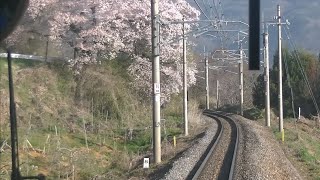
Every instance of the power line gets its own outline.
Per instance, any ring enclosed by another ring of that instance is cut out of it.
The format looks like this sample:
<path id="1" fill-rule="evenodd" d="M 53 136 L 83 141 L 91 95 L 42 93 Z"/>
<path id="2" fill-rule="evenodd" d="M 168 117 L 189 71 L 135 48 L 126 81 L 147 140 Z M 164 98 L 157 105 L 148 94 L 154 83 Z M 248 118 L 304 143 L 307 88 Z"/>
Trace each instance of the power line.
<path id="1" fill-rule="evenodd" d="M 219 1 L 219 3 L 218 1 L 221 10 L 221 16 L 220 13 L 216 4 L 215 0 L 212 1 L 213 3 L 216 14 L 216 19 L 217 19 L 219 23 L 219 27 L 220 27 L 222 31 L 224 29 L 221 23 L 223 14 L 222 13 L 223 12 L 221 4 L 222 4 L 220 0 Z M 220 37 L 222 38 L 221 43 L 221 44 L 222 49 L 225 43 L 226 45 L 227 39 L 227 33 L 225 32 L 221 32 L 220 35 L 221 33 Z"/>
<path id="2" fill-rule="evenodd" d="M 220 19 L 220 16 L 216 5 L 215 0 L 213 0 L 214 9 L 216 13 L 216 18 L 219 19 Z"/>
<path id="3" fill-rule="evenodd" d="M 218 2 L 220 9 L 220 13 L 219 10 L 216 4 L 215 0 L 212 0 L 213 5 L 214 7 L 214 11 L 215 9 L 216 15 L 217 17 L 215 18 L 222 20 L 223 16 L 224 16 L 223 11 L 222 4 L 220 0 Z"/>
<path id="4" fill-rule="evenodd" d="M 292 46 L 294 50 L 293 53 L 295 58 L 294 58 L 295 60 L 298 64 L 299 69 L 308 88 L 313 102 L 315 106 L 317 113 L 318 116 L 319 114 L 319 108 L 315 98 L 313 92 L 311 88 L 311 86 L 305 72 L 303 66 L 302 66 L 300 57 L 298 53 L 297 48 L 295 44 L 292 40 L 291 38 L 291 34 L 289 30 L 285 29 L 285 32 L 289 41 L 289 42 Z"/>
<path id="5" fill-rule="evenodd" d="M 204 0 L 202 0 L 202 4 L 204 5 L 206 12 L 208 12 L 210 14 L 212 13 L 210 12 L 209 11 L 207 8 L 208 3 L 205 3 Z M 209 17 L 212 18 L 212 16 Z M 207 2 L 208 2 L 208 1 L 207 0 Z M 211 6 L 210 5 L 210 7 L 211 7 Z"/>
<path id="6" fill-rule="evenodd" d="M 212 3 L 208 3 L 212 1 L 208 0 L 207 0 L 207 4 L 210 4 L 210 14 L 212 19 L 214 16 L 213 4 Z"/>
<path id="7" fill-rule="evenodd" d="M 207 19 L 210 19 L 202 9 L 198 2 L 196 1 L 198 0 L 194 0 L 194 1 L 200 10 Z"/>

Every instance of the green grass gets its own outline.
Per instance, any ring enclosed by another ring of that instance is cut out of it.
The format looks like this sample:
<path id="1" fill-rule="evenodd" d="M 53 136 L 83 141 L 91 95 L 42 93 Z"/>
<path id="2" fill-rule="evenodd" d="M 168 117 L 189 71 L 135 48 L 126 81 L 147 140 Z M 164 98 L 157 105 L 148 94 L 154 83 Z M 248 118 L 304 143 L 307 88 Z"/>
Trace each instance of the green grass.
<path id="1" fill-rule="evenodd" d="M 7 63 L 6 59 L 2 58 L 0 58 L 0 71 L 1 75 L 6 69 L 6 74 L 7 72 L 7 68 L 4 67 L 7 67 Z"/>
<path id="2" fill-rule="evenodd" d="M 260 109 L 254 108 L 250 108 L 252 109 L 248 109 L 243 112 L 244 113 L 244 117 L 245 117 L 249 119 L 256 120 L 262 118 L 263 118 L 263 114 L 261 113 L 263 113 Z"/>
<path id="3" fill-rule="evenodd" d="M 285 129 L 285 140 L 284 144 L 288 147 L 294 152 L 293 156 L 300 161 L 302 167 L 303 165 L 307 171 L 306 173 L 313 179 L 319 179 L 320 175 L 320 142 L 318 138 L 309 133 L 305 132 L 300 129 L 298 124 L 298 129 L 293 128 L 289 128 Z M 281 139 L 281 134 L 277 132 L 274 131 L 275 135 L 280 142 Z M 289 123 L 293 124 L 293 122 L 289 120 Z M 295 126 L 290 126 L 293 127 Z"/>
<path id="4" fill-rule="evenodd" d="M 282 142 L 282 137 L 279 131 L 278 126 L 278 120 L 272 120 L 271 129 L 276 139 L 285 147 L 283 151 L 286 151 L 288 157 L 295 166 L 297 170 L 299 170 L 303 175 L 309 179 L 316 180 L 320 180 L 320 145 L 319 134 L 320 130 L 313 127 L 308 127 L 305 125 L 298 123 L 296 127 L 292 118 L 284 119 L 284 142 Z M 264 127 L 264 119 L 258 119 L 257 121 Z"/>
<path id="5" fill-rule="evenodd" d="M 62 139 L 60 140 L 64 143 L 61 145 L 68 147 L 79 148 L 84 147 L 86 146 L 84 134 L 78 134 L 80 133 L 74 134 L 72 134 L 64 133 L 59 136 Z M 89 137 L 88 144 L 89 147 L 93 145 L 93 144 L 90 138 Z"/>
<path id="6" fill-rule="evenodd" d="M 144 133 L 146 132 L 142 132 L 136 136 L 133 140 L 128 142 L 122 145 L 125 146 L 127 148 L 128 152 L 134 152 L 132 153 L 142 152 L 147 150 L 150 149 L 151 145 L 151 138 L 150 134 Z"/>
<path id="7" fill-rule="evenodd" d="M 42 65 L 45 63 L 38 61 L 23 59 L 13 59 L 13 61 L 14 65 L 15 65 L 22 69 L 23 68 L 32 68 L 36 67 L 40 65 Z"/>
<path id="8" fill-rule="evenodd" d="M 56 63 L 49 64 L 49 68 L 55 72 L 57 73 L 57 88 L 61 93 L 61 95 L 69 96 L 71 95 L 70 90 L 71 86 L 72 88 L 73 75 L 69 68 L 67 64 L 59 62 L 54 62 Z"/>
<path id="9" fill-rule="evenodd" d="M 314 156 L 310 154 L 307 148 L 306 147 L 302 147 L 298 152 L 298 157 L 303 161 L 307 163 L 312 163 L 312 165 L 315 161 L 316 160 Z"/>
<path id="10" fill-rule="evenodd" d="M 115 59 L 113 60 L 104 60 L 102 61 L 102 65 L 112 73 L 112 75 L 114 75 L 122 78 L 126 80 L 126 81 L 130 81 L 132 80 L 131 76 L 127 73 L 127 68 L 129 67 L 133 60 L 132 61 L 131 57 L 124 53 L 120 55 Z"/>
<path id="11" fill-rule="evenodd" d="M 126 179 L 125 175 L 129 170 L 126 163 L 134 155 L 144 153 L 151 148 L 152 129 L 143 129 L 152 125 L 149 102 L 140 102 L 136 92 L 129 86 L 130 76 L 125 72 L 131 61 L 124 56 L 122 61 L 112 61 L 106 62 L 101 66 L 88 67 L 89 71 L 84 75 L 82 105 L 77 107 L 73 100 L 75 84 L 73 74 L 65 64 L 47 64 L 24 60 L 13 60 L 14 71 L 19 71 L 14 78 L 20 78 L 15 84 L 15 98 L 19 101 L 17 110 L 19 123 L 19 147 L 23 148 L 23 143 L 26 137 L 35 149 L 43 149 L 46 145 L 46 155 L 39 157 L 31 157 L 28 151 L 21 151 L 21 162 L 36 165 L 49 172 L 49 179 L 58 179 L 58 164 L 67 161 L 62 159 L 71 156 L 69 151 L 58 151 L 58 146 L 61 148 L 74 150 L 80 153 L 86 146 L 83 130 L 83 119 L 90 124 L 92 112 L 94 124 L 103 124 L 99 134 L 93 131 L 87 130 L 89 152 L 80 155 L 77 161 L 77 179 L 90 179 L 94 175 L 109 172 L 122 179 Z M 182 135 L 182 115 L 181 96 L 177 95 L 174 99 L 163 111 L 163 116 L 166 120 L 166 127 L 167 137 Z M 0 58 L 0 75 L 7 76 L 6 60 Z M 134 133 L 132 141 L 125 138 L 127 128 L 134 128 Z M 6 122 L 6 129 L 0 133 L 1 140 L 9 136 L 9 127 Z M 0 87 L 7 92 L 8 82 L 2 76 Z M 0 154 L 0 162 L 10 162 L 7 153 Z M 41 86 L 46 88 L 43 93 L 34 94 L 34 90 Z M 102 160 L 106 159 L 111 165 L 93 165 Z M 91 110 L 91 99 L 94 99 L 94 111 Z M 29 174 L 38 174 L 38 170 L 30 170 Z M 106 110 L 109 111 L 107 123 L 105 120 Z M 73 133 L 68 129 L 70 124 L 74 127 Z M 32 128 L 28 132 L 29 122 L 31 122 Z M 59 131 L 56 137 L 55 125 Z M 164 128 L 162 128 L 162 138 L 164 138 Z M 8 177 L 0 174 L 0 179 Z M 68 168 L 60 167 L 61 172 Z M 21 171 L 25 174 L 27 166 Z M 48 144 L 45 143 L 50 135 Z M 108 149 L 102 152 L 103 148 Z"/>
<path id="12" fill-rule="evenodd" d="M 45 64 L 44 63 L 40 61 L 37 61 L 25 59 L 12 59 L 12 65 L 17 67 L 18 68 L 22 69 L 23 68 L 31 68 L 41 65 Z M 1 69 L 5 67 L 7 67 L 7 59 L 5 58 L 0 58 L 0 65 Z"/>

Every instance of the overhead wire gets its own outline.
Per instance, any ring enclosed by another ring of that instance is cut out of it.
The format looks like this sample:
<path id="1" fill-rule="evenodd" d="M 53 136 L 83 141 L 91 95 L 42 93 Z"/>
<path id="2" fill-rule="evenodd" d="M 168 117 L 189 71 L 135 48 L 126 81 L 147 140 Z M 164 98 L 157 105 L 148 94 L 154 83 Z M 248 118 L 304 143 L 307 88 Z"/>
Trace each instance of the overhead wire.
<path id="1" fill-rule="evenodd" d="M 200 27 L 199 27 L 192 31 L 190 31 L 186 33 L 185 32 L 185 36 L 188 36 L 194 34 L 198 31 L 205 31 L 205 29 L 210 27 L 212 25 L 208 25 Z M 177 42 L 183 39 L 183 35 L 179 35 L 173 38 L 168 41 L 160 43 L 160 44 L 165 45 Z"/>
<path id="2" fill-rule="evenodd" d="M 214 8 L 216 14 L 216 18 L 219 24 L 218 24 L 220 29 L 222 30 L 224 29 L 221 23 L 223 14 L 222 5 L 220 4 L 222 4 L 220 0 L 218 2 L 220 9 L 220 13 L 215 0 L 212 0 Z M 227 40 L 229 40 L 231 39 L 227 37 L 227 32 L 219 32 L 217 33 L 222 35 L 220 35 L 222 40 L 221 41 L 221 48 L 224 48 L 224 45 L 227 44 Z"/>
<path id="3" fill-rule="evenodd" d="M 298 65 L 300 71 L 307 86 L 313 102 L 317 112 L 317 115 L 319 115 L 319 108 L 314 95 L 309 81 L 304 70 L 303 66 L 302 66 L 300 57 L 298 53 L 297 48 L 295 44 L 292 40 L 291 37 L 292 37 L 290 31 L 285 28 L 285 32 L 287 36 L 289 42 L 293 48 L 294 49 L 293 53 L 295 58 L 294 58 Z"/>
<path id="4" fill-rule="evenodd" d="M 299 68 L 302 74 L 306 84 L 307 84 L 310 94 L 314 104 L 317 111 L 318 116 L 319 114 L 319 110 L 318 105 L 317 103 L 314 95 L 309 81 L 306 74 L 301 62 L 301 59 L 298 53 L 298 51 L 296 45 L 293 43 L 290 37 L 291 37 L 291 34 L 289 30 L 289 35 L 288 37 L 290 38 L 289 42 L 290 41 L 294 49 L 294 52 L 293 52 L 296 58 L 295 59 L 297 62 L 299 66 Z M 287 31 L 286 31 L 285 29 L 286 33 L 288 33 Z"/>
<path id="5" fill-rule="evenodd" d="M 210 4 L 210 15 L 212 16 L 210 16 L 213 20 L 214 16 L 214 11 L 212 3 L 208 3 L 212 1 L 208 0 L 207 0 L 207 4 Z"/>
<path id="6" fill-rule="evenodd" d="M 219 18 L 223 20 L 224 16 L 224 13 L 222 5 L 221 0 L 219 0 L 220 12 L 221 10 L 220 14 L 221 12 L 221 17 Z"/>
<path id="7" fill-rule="evenodd" d="M 209 21 L 210 19 L 202 9 L 198 2 L 196 1 L 198 0 L 194 0 L 194 2 L 195 2 L 197 6 L 203 14 Z"/>
<path id="8" fill-rule="evenodd" d="M 216 5 L 215 0 L 212 0 L 214 8 L 216 14 L 216 18 L 219 19 L 221 18 L 218 16 L 220 16 Z"/>
<path id="9" fill-rule="evenodd" d="M 205 4 L 204 0 L 202 0 L 202 4 L 203 4 L 205 9 L 207 13 L 211 14 L 211 12 L 209 12 L 208 8 L 207 10 L 207 5 L 209 4 Z M 210 18 L 213 18 L 210 16 L 209 14 Z M 208 1 L 207 0 L 207 2 L 208 2 Z"/>
<path id="10" fill-rule="evenodd" d="M 207 16 L 207 15 L 203 10 L 197 1 L 198 0 L 194 0 L 194 2 L 195 2 L 197 6 L 206 18 L 209 20 L 213 20 L 211 19 Z M 202 1 L 204 5 L 204 1 L 202 0 Z M 211 25 L 213 25 L 212 22 Z M 206 6 L 205 7 L 206 9 Z"/>

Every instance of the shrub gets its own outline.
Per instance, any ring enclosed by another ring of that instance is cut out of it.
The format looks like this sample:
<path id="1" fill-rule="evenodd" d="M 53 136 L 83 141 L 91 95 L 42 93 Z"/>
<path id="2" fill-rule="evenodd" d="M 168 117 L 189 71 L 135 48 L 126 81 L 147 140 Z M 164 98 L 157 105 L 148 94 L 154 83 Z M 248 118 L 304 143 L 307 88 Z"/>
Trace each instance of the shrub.
<path id="1" fill-rule="evenodd" d="M 254 120 L 260 119 L 264 117 L 263 115 L 263 111 L 257 108 L 252 108 L 247 110 L 246 109 L 243 113 L 243 116 L 246 118 Z"/>

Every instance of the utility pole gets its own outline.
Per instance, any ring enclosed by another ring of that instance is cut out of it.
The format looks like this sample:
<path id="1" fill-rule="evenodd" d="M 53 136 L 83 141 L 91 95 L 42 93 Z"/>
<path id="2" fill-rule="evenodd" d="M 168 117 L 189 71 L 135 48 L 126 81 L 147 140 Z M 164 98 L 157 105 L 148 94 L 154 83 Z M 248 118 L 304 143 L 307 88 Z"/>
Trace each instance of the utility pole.
<path id="1" fill-rule="evenodd" d="M 263 46 L 264 52 L 264 71 L 265 93 L 265 122 L 266 126 L 270 127 L 270 94 L 269 75 L 269 41 L 268 26 L 265 21 L 264 25 L 263 42 L 264 48 Z"/>
<path id="2" fill-rule="evenodd" d="M 49 41 L 49 35 L 45 35 L 47 37 L 46 46 L 45 57 L 45 61 L 46 63 L 48 59 L 48 55 Z"/>
<path id="3" fill-rule="evenodd" d="M 14 98 L 14 92 L 12 70 L 12 62 L 11 51 L 9 50 L 7 51 L 8 69 L 9 90 L 10 112 L 10 122 L 11 142 L 11 161 L 12 159 L 11 168 L 12 169 L 11 176 L 11 180 L 35 179 L 41 180 L 45 180 L 45 176 L 42 174 L 40 174 L 36 176 L 21 176 L 19 164 L 19 158 L 18 137 L 17 123 L 16 114 L 16 106 Z"/>
<path id="4" fill-rule="evenodd" d="M 152 32 L 151 36 L 152 34 L 151 40 L 152 38 L 152 69 L 153 91 L 153 152 L 155 163 L 160 163 L 161 161 L 161 134 L 160 113 L 160 64 L 159 35 L 160 35 L 159 28 L 160 27 L 159 20 L 159 13 L 158 0 L 151 0 L 151 10 Z"/>
<path id="5" fill-rule="evenodd" d="M 18 144 L 18 136 L 17 127 L 16 112 L 16 108 L 14 98 L 13 78 L 12 77 L 12 64 L 11 66 L 12 61 L 11 57 L 11 53 L 8 49 L 8 57 L 7 55 L 8 63 L 8 71 L 9 85 L 10 105 L 10 120 L 11 140 L 11 152 L 12 166 L 11 179 L 20 180 L 22 179 L 19 166 L 19 158 L 18 151 L 19 153 Z"/>
<path id="6" fill-rule="evenodd" d="M 208 75 L 209 71 L 208 58 L 205 52 L 205 48 L 204 46 L 204 50 L 205 64 L 206 80 L 206 109 L 209 109 L 209 102 L 210 104 L 209 97 L 209 77 Z"/>
<path id="7" fill-rule="evenodd" d="M 242 42 L 240 42 L 239 50 L 240 54 L 239 69 L 239 78 L 240 88 L 239 86 L 240 90 L 240 115 L 243 116 L 243 57 Z"/>
<path id="8" fill-rule="evenodd" d="M 279 57 L 278 68 L 279 68 L 278 71 L 279 72 L 278 76 L 279 86 L 278 88 L 279 92 L 278 91 L 279 99 L 279 131 L 282 132 L 283 132 L 283 104 L 282 87 L 282 59 L 281 42 L 281 20 L 280 5 L 277 5 L 277 15 L 276 17 L 278 21 L 278 59 Z"/>
<path id="9" fill-rule="evenodd" d="M 184 127 L 185 135 L 186 136 L 188 136 L 188 123 L 187 100 L 187 69 L 186 52 L 186 44 L 185 29 L 185 25 L 184 23 L 182 24 L 183 26 L 182 30 L 183 34 L 183 93 L 183 103 L 184 119 L 184 123 L 185 129 Z M 184 22 L 184 19 L 183 20 Z"/>
<path id="10" fill-rule="evenodd" d="M 217 100 L 216 105 L 216 109 L 220 108 L 219 107 L 219 80 L 217 80 L 216 83 L 216 102 Z"/>

